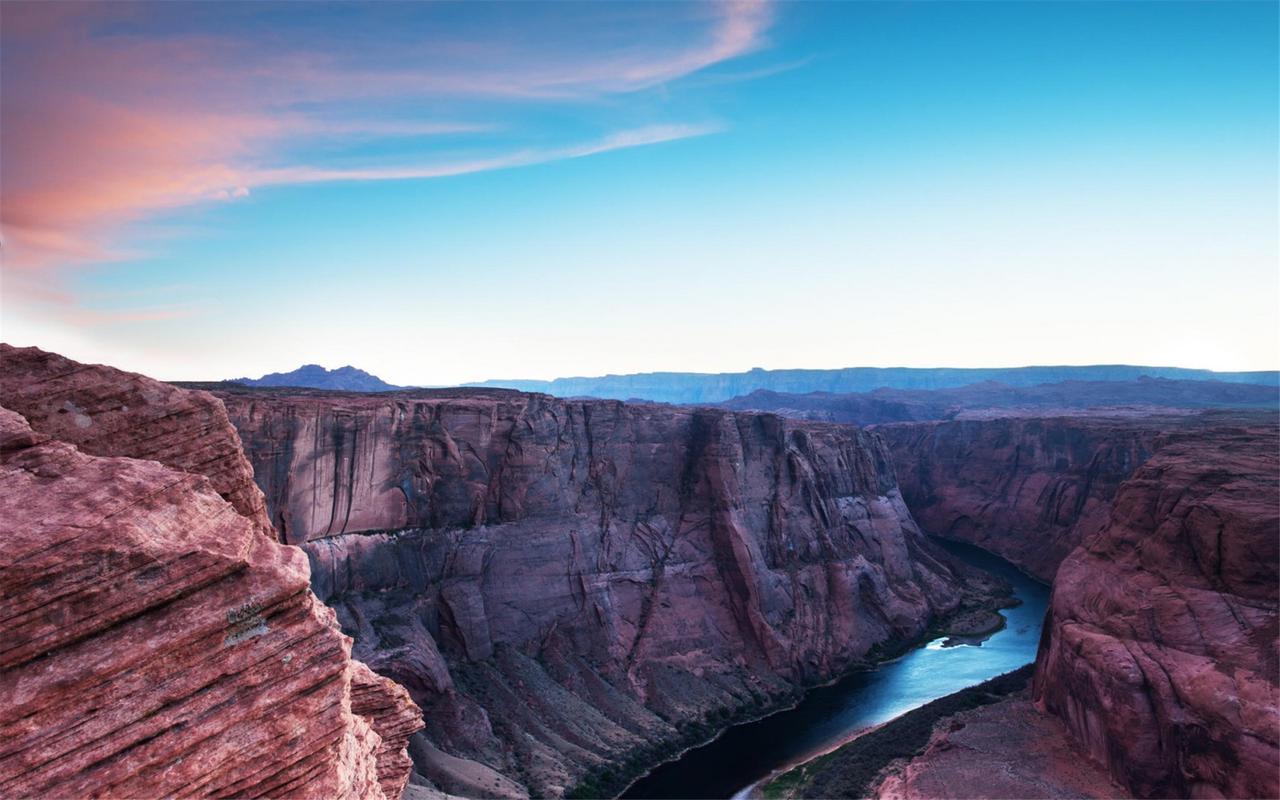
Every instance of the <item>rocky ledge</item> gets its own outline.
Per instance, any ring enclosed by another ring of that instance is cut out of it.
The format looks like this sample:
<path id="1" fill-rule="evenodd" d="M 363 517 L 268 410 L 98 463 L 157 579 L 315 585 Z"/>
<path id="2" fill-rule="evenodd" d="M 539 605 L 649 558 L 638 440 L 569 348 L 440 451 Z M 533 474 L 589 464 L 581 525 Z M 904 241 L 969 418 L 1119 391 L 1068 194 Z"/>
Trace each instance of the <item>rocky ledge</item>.
<path id="1" fill-rule="evenodd" d="M 36 409 L 34 426 L 11 409 L 0 408 L 0 618 L 5 631 L 0 657 L 0 797 L 150 797 L 190 795 L 351 798 L 398 798 L 410 772 L 406 741 L 422 723 L 406 691 L 350 659 L 351 642 L 310 590 L 306 555 L 264 534 L 263 500 L 253 485 L 237 486 L 239 479 L 251 474 L 218 401 L 207 395 L 179 390 L 108 368 L 78 365 L 55 356 L 5 347 L 0 365 L 0 402 Z M 92 455 L 57 437 L 66 435 L 110 456 Z M 141 431 L 128 424 L 135 412 Z"/>
<path id="2" fill-rule="evenodd" d="M 0 342 L 0 399 L 6 407 L 23 416 L 34 429 L 73 445 L 83 453 L 100 456 L 124 456 L 158 461 L 175 469 L 206 476 L 215 490 L 269 538 L 277 538 L 266 517 L 265 503 L 222 404 L 207 392 L 188 391 L 147 377 L 100 365 L 83 364 L 37 348 L 16 348 Z"/>

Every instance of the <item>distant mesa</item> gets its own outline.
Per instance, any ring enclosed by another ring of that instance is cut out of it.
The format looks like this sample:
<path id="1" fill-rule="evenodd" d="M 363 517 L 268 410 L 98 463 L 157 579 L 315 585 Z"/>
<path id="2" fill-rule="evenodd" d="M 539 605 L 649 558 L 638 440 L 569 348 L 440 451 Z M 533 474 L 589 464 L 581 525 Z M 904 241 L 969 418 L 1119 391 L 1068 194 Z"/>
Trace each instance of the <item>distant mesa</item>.
<path id="1" fill-rule="evenodd" d="M 738 373 L 661 372 L 558 378 L 551 380 L 489 380 L 461 385 L 470 388 L 498 388 L 545 394 L 567 399 L 594 398 L 677 404 L 724 404 L 727 408 L 779 411 L 778 405 L 830 406 L 833 401 L 875 406 L 874 411 L 829 415 L 830 409 L 793 416 L 868 424 L 945 416 L 934 409 L 920 417 L 920 405 L 974 407 L 997 406 L 1095 406 L 1134 403 L 1184 407 L 1246 406 L 1272 405 L 1280 386 L 1280 371 L 1230 372 L 1180 368 L 1121 365 L 1035 366 L 1011 368 L 890 368 L 792 369 L 768 370 L 757 367 Z M 292 371 L 222 381 L 255 388 L 299 388 L 370 393 L 402 390 L 416 387 L 394 385 L 352 365 L 331 369 L 310 363 Z M 191 384 L 187 388 L 216 388 L 216 384 Z"/>
<path id="2" fill-rule="evenodd" d="M 1212 380 L 1238 384 L 1258 384 L 1275 388 L 1280 380 L 1280 371 L 1218 372 L 1209 370 L 1125 365 L 1097 365 L 1093 366 L 1034 366 L 1011 368 L 889 368 L 857 367 L 838 369 L 793 369 L 765 370 L 758 367 L 743 373 L 695 373 L 665 372 L 562 378 L 551 380 L 490 380 L 467 385 L 544 393 L 560 397 L 592 397 L 623 400 L 634 399 L 680 404 L 719 403 L 760 390 L 800 394 L 813 392 L 850 393 L 868 392 L 878 389 L 919 390 L 955 389 L 985 382 L 997 382 L 1011 388 L 1070 381 L 1102 382 L 1139 380 L 1143 378 L 1194 381 Z"/>
<path id="3" fill-rule="evenodd" d="M 229 382 L 254 387 L 288 387 L 360 392 L 375 392 L 394 391 L 405 387 L 390 384 L 371 374 L 352 366 L 345 366 L 330 370 L 315 364 L 308 364 L 289 372 L 268 374 L 258 379 L 244 378 L 233 379 Z"/>
<path id="4" fill-rule="evenodd" d="M 881 388 L 866 392 L 820 392 L 792 393 L 758 390 L 715 405 L 737 411 L 764 411 L 802 419 L 861 425 L 932 420 L 1022 416 L 1049 416 L 1102 414 L 1126 416 L 1203 409 L 1257 409 L 1280 410 L 1280 386 L 1215 380 L 1179 380 L 1142 376 L 1136 380 L 1068 381 L 1027 386 L 1012 386 L 990 381 L 952 389 L 922 390 Z"/>

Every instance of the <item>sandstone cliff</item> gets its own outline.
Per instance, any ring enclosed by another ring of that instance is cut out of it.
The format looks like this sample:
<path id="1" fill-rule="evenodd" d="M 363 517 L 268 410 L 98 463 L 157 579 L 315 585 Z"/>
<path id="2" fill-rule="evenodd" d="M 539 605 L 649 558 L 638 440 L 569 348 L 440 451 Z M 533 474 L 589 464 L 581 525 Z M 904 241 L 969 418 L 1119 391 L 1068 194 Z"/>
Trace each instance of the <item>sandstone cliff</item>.
<path id="1" fill-rule="evenodd" d="M 1041 706 L 1065 720 L 1073 735 L 1131 791 L 1143 797 L 1280 797 L 1280 652 L 1277 645 L 1280 574 L 1280 441 L 1273 419 L 1263 426 L 1227 426 L 1169 434 L 1156 452 L 1117 492 L 1108 521 L 1063 563 L 1058 572 L 1037 667 L 1035 690 Z"/>
<path id="2" fill-rule="evenodd" d="M 914 637 L 961 601 L 954 574 L 930 549 L 902 504 L 884 448 L 875 435 L 842 426 L 795 422 L 772 416 L 594 401 L 570 401 L 504 391 L 448 390 L 372 397 L 308 392 L 227 391 L 221 395 L 243 440 L 274 521 L 313 557 L 314 587 L 356 639 L 356 655 L 408 687 L 427 712 L 427 734 L 412 751 L 423 774 L 448 792 L 488 795 L 616 790 L 635 770 L 744 713 L 758 712 L 804 685 L 852 667 L 877 644 Z"/>
<path id="3" fill-rule="evenodd" d="M 311 594 L 305 554 L 273 541 L 263 501 L 220 403 L 208 394 L 184 391 L 110 368 L 81 365 L 38 350 L 0 346 L 0 400 L 31 411 L 35 427 L 9 409 L 0 409 L 0 619 L 5 631 L 0 654 L 0 795 L 11 797 L 233 795 L 237 796 L 398 798 L 408 776 L 407 738 L 421 726 L 420 715 L 403 689 L 350 659 L 350 639 L 339 632 L 332 613 Z M 61 438 L 110 457 L 89 455 Z"/>
<path id="4" fill-rule="evenodd" d="M 904 499 L 921 528 L 932 534 L 975 544 L 1001 556 L 1043 580 L 1051 581 L 1060 562 L 1085 538 L 1103 525 L 1118 486 L 1151 455 L 1163 428 L 1184 424 L 1172 418 L 1139 418 L 1051 417 L 1047 418 L 1006 418 L 884 425 L 876 428 L 891 451 Z"/>
<path id="5" fill-rule="evenodd" d="M 215 490 L 242 514 L 252 520 L 264 535 L 275 538 L 266 517 L 263 496 L 254 484 L 252 470 L 241 450 L 239 440 L 221 403 L 208 393 L 185 390 L 139 375 L 99 365 L 87 365 L 35 348 L 16 348 L 0 342 L 0 403 L 26 418 L 33 429 L 74 445 L 85 454 L 157 460 L 175 469 L 207 476 Z"/>

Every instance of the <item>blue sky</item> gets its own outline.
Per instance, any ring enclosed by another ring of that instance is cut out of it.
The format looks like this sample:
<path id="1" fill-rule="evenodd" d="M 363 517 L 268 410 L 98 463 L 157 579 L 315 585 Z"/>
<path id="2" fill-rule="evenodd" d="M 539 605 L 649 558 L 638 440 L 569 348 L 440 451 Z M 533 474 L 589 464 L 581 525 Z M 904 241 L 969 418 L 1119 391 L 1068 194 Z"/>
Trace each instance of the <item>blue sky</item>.
<path id="1" fill-rule="evenodd" d="M 1138 363 L 1231 369 L 1280 367 L 1276 3 L 902 3 L 678 5 L 283 5 L 3 6 L 3 33 L 3 338 L 173 379 L 219 378 L 289 369 L 305 362 L 358 365 L 394 382 L 434 384 L 498 377 L 545 377 L 657 370 L 730 371 L 750 368 Z"/>

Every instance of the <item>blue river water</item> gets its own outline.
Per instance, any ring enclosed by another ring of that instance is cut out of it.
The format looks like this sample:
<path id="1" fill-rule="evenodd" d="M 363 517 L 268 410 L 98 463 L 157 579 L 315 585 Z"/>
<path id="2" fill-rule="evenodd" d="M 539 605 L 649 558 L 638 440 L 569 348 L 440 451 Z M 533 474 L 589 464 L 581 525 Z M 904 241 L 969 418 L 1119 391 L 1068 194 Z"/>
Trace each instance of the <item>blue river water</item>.
<path id="1" fill-rule="evenodd" d="M 853 673 L 832 684 L 810 690 L 795 708 L 730 728 L 714 741 L 686 752 L 679 758 L 658 767 L 629 787 L 622 797 L 659 799 L 728 798 L 740 795 L 764 778 L 833 749 L 871 726 L 878 725 L 931 701 L 1034 661 L 1049 595 L 1049 587 L 1025 575 L 1008 562 L 972 546 L 935 540 L 955 556 L 1009 580 L 1021 605 L 1001 611 L 1007 619 L 1007 627 L 985 639 L 944 647 L 942 639 L 934 640 L 874 669 Z"/>

